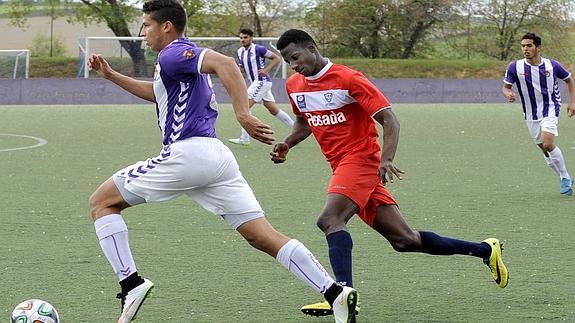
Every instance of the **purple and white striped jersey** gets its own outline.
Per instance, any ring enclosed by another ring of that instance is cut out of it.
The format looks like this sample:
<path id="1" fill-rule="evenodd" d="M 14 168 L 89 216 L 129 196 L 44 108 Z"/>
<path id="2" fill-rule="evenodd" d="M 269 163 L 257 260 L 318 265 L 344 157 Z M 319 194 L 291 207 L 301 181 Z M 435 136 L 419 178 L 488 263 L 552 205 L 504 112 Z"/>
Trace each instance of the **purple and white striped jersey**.
<path id="1" fill-rule="evenodd" d="M 271 78 L 267 75 L 263 77 L 258 75 L 258 70 L 265 68 L 265 58 L 271 58 L 273 53 L 265 47 L 257 44 L 252 43 L 250 47 L 247 48 L 243 47 L 239 48 L 237 52 L 239 62 L 243 67 L 247 76 L 248 80 L 252 83 L 257 80 L 262 81 L 271 81 Z"/>
<path id="2" fill-rule="evenodd" d="M 215 125 L 218 112 L 218 107 L 212 87 L 212 83 L 209 75 L 200 72 L 204 56 L 209 49 L 198 47 L 187 39 L 181 38 L 174 41 L 159 52 L 155 68 L 153 85 L 156 102 L 156 110 L 159 127 L 162 133 L 164 146 L 168 146 L 175 141 L 193 137 L 216 137 Z"/>
<path id="3" fill-rule="evenodd" d="M 564 80 L 568 79 L 571 75 L 558 61 L 544 58 L 541 58 L 542 62 L 537 66 L 530 65 L 525 59 L 514 61 L 509 64 L 506 71 L 504 82 L 511 85 L 516 83 L 518 92 L 521 99 L 524 116 L 526 120 L 539 120 L 545 117 L 552 116 L 559 116 L 561 102 L 561 98 L 557 80 L 558 78 Z"/>

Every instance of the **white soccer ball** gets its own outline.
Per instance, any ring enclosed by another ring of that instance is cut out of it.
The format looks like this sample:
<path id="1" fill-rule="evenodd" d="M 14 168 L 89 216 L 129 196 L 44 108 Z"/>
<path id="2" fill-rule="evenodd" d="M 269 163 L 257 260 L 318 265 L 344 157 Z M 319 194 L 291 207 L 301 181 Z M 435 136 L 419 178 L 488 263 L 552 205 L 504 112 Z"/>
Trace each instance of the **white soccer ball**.
<path id="1" fill-rule="evenodd" d="M 57 312 L 55 308 L 49 303 L 45 301 L 37 299 L 32 299 L 24 301 L 16 306 L 12 313 L 10 323 L 59 323 L 59 317 Z"/>

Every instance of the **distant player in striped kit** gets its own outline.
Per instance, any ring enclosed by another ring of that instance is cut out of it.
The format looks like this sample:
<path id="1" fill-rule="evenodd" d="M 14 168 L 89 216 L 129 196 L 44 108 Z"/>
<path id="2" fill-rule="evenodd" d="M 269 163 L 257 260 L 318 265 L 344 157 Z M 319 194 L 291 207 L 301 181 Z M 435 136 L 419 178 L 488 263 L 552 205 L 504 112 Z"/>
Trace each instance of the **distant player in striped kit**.
<path id="1" fill-rule="evenodd" d="M 105 181 L 90 197 L 90 209 L 100 246 L 119 279 L 122 310 L 117 323 L 124 323 L 132 321 L 154 285 L 151 281 L 140 276 L 130 249 L 127 226 L 121 214 L 125 208 L 145 203 L 167 201 L 184 194 L 210 212 L 222 218 L 253 247 L 270 255 L 334 306 L 336 322 L 354 322 L 357 294 L 354 288 L 338 285 L 312 254 L 302 243 L 275 230 L 267 220 L 260 205 L 242 174 L 230 149 L 217 139 L 215 125 L 218 114 L 218 108 L 209 74 L 216 74 L 232 99 L 232 105 L 238 122 L 256 139 L 270 145 L 273 140 L 271 129 L 249 113 L 246 87 L 241 74 L 233 59 L 209 49 L 198 47 L 183 36 L 188 16 L 178 0 L 151 0 L 144 3 L 142 36 L 149 47 L 158 53 L 153 81 L 137 80 L 114 71 L 100 55 L 90 54 L 88 67 L 133 94 L 156 104 L 156 113 L 163 140 L 163 148 L 158 156 L 124 168 Z M 206 251 L 188 247 L 187 251 L 206 255 Z M 233 268 L 236 274 L 252 275 Z"/>
<path id="2" fill-rule="evenodd" d="M 568 196 L 573 194 L 573 179 L 569 173 L 561 149 L 555 143 L 555 138 L 558 134 L 558 120 L 561 104 L 561 98 L 557 80 L 560 79 L 566 82 L 569 94 L 569 102 L 567 108 L 569 118 L 575 114 L 575 86 L 570 72 L 565 69 L 558 61 L 541 57 L 541 38 L 533 33 L 527 33 L 522 37 L 521 46 L 525 58 L 510 63 L 507 68 L 502 89 L 504 95 L 510 103 L 516 101 L 516 96 L 512 89 L 512 85 L 516 84 L 518 93 L 521 99 L 523 112 L 527 127 L 535 144 L 539 146 L 549 167 L 560 177 L 560 194 Z"/>
<path id="3" fill-rule="evenodd" d="M 239 37 L 242 45 L 237 52 L 238 65 L 245 73 L 246 77 L 251 84 L 248 88 L 249 107 L 251 108 L 255 103 L 263 102 L 264 107 L 273 115 L 290 128 L 293 126 L 293 119 L 285 112 L 279 108 L 271 91 L 272 83 L 269 73 L 281 60 L 279 56 L 263 46 L 253 43 L 253 31 L 249 29 L 241 29 Z M 250 135 L 242 128 L 241 137 L 228 140 L 232 143 L 246 145 L 250 143 Z M 265 63 L 265 59 L 272 59 L 266 68 Z"/>

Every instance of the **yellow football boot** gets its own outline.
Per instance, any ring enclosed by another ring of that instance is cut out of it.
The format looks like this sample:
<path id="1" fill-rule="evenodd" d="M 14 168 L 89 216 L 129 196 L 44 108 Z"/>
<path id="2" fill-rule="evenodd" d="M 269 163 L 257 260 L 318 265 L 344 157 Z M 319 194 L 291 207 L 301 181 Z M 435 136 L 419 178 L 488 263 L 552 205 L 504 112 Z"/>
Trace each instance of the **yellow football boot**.
<path id="1" fill-rule="evenodd" d="M 327 301 L 323 301 L 323 302 L 316 303 L 303 306 L 301 309 L 302 312 L 307 315 L 314 316 L 318 317 L 323 316 L 333 315 L 333 310 L 329 303 Z M 359 313 L 360 309 L 359 305 L 356 305 L 355 309 L 356 315 Z"/>
<path id="2" fill-rule="evenodd" d="M 484 260 L 484 262 L 490 269 L 494 280 L 498 285 L 499 287 L 503 288 L 507 287 L 509 275 L 507 268 L 503 262 L 502 255 L 502 246 L 497 238 L 489 238 L 482 241 L 488 244 L 491 248 L 491 254 L 488 260 Z"/>

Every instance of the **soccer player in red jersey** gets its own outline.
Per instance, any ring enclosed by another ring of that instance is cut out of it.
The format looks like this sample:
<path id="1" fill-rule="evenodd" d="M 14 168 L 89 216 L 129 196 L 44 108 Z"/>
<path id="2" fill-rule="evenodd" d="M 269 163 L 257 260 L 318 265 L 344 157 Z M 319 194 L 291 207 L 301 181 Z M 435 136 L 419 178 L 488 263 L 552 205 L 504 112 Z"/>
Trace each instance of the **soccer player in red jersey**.
<path id="1" fill-rule="evenodd" d="M 469 255 L 481 258 L 490 268 L 493 278 L 500 288 L 506 287 L 508 280 L 508 272 L 502 260 L 501 246 L 497 239 L 490 238 L 480 242 L 470 242 L 441 236 L 432 232 L 418 231 L 411 228 L 401 214 L 396 201 L 386 188 L 385 183 L 393 183 L 395 178 L 400 179 L 403 172 L 393 162 L 398 143 L 400 126 L 388 100 L 363 74 L 346 66 L 335 64 L 321 55 L 313 38 L 302 30 L 292 29 L 285 32 L 276 43 L 284 59 L 296 73 L 287 80 L 286 88 L 296 119 L 292 132 L 281 142 L 275 145 L 271 153 L 271 158 L 276 164 L 285 162 L 289 150 L 310 135 L 314 135 L 333 172 L 329 185 L 325 206 L 317 220 L 317 225 L 326 235 L 331 265 L 337 281 L 352 287 L 352 238 L 345 224 L 355 213 L 368 225 L 386 238 L 395 250 L 401 252 L 420 252 L 435 255 Z M 324 302 L 305 306 L 301 310 L 308 315 L 331 315 L 330 305 Z M 383 127 L 383 144 L 379 144 L 376 122 Z"/>

